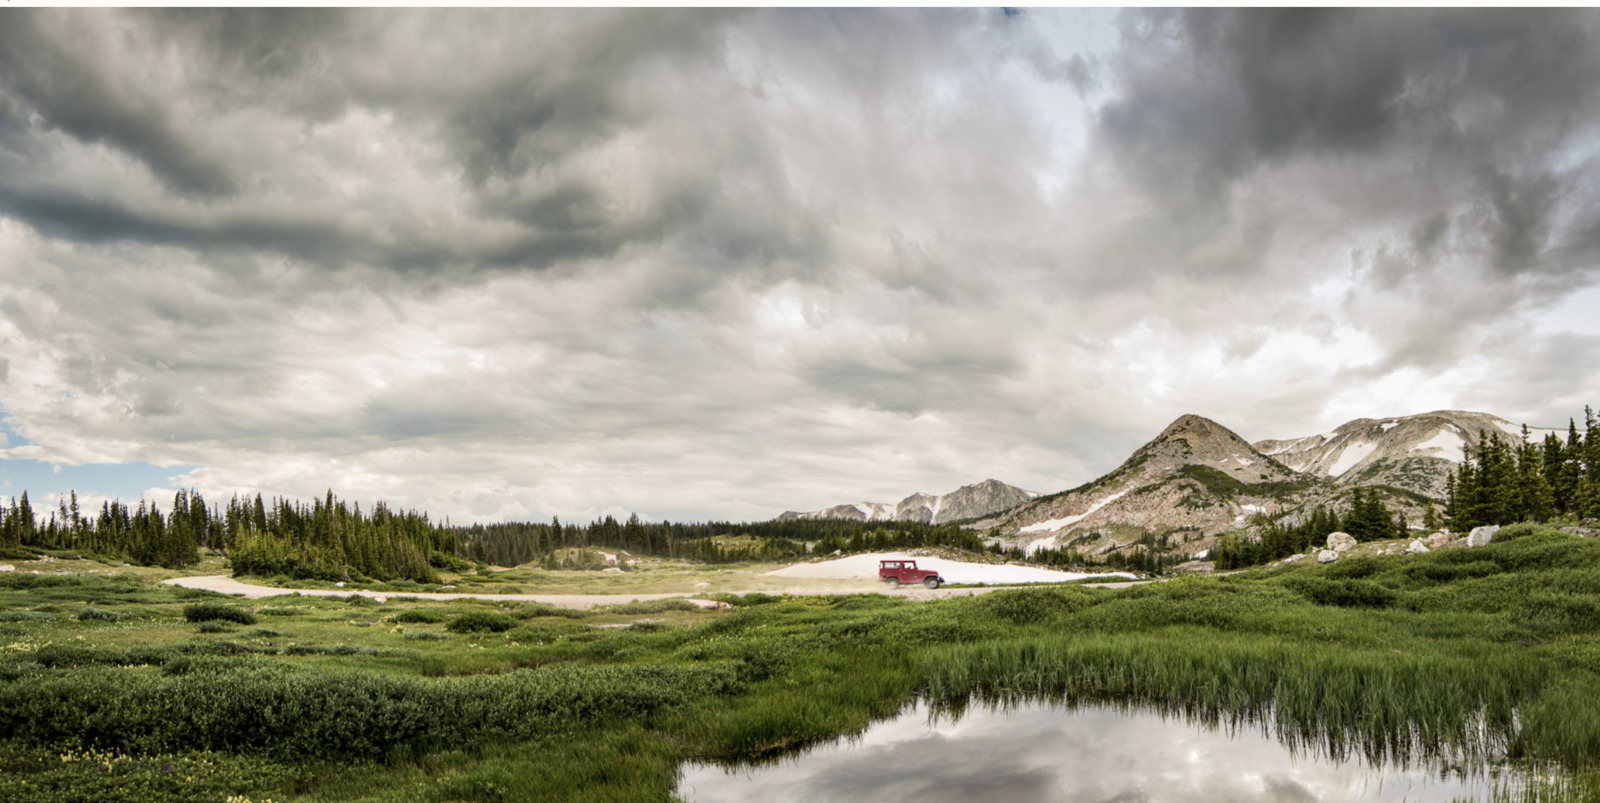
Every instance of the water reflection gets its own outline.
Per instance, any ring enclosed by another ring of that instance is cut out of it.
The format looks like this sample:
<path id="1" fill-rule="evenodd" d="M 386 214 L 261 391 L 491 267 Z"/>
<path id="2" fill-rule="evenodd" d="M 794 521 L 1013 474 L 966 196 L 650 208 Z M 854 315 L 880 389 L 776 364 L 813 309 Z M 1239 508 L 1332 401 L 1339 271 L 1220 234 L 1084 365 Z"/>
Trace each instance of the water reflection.
<path id="1" fill-rule="evenodd" d="M 1483 769 L 1467 771 L 1420 767 L 1376 769 L 1356 759 L 1341 762 L 1293 753 L 1270 736 L 1254 732 L 1223 733 L 1148 712 L 1027 705 L 1006 711 L 970 710 L 958 721 L 930 721 L 920 704 L 895 718 L 874 724 L 859 739 L 843 741 L 762 766 L 725 769 L 717 765 L 687 764 L 678 792 L 685 800 L 706 803 L 718 801 L 979 801 L 1209 801 L 1294 803 L 1300 801 L 1444 801 L 1485 798 L 1494 782 L 1504 786 L 1505 774 Z"/>

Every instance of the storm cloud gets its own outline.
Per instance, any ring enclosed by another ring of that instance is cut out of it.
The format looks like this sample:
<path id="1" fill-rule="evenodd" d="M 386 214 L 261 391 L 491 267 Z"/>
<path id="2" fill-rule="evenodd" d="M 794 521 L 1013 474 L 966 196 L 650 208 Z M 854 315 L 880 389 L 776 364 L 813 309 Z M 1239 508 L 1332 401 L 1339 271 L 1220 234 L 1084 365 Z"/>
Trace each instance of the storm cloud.
<path id="1" fill-rule="evenodd" d="M 382 499 L 462 520 L 637 513 L 652 518 L 759 518 L 856 499 L 890 500 L 994 477 L 1040 491 L 1062 490 L 1106 471 L 1180 413 L 1207 414 L 1252 439 L 1310 434 L 1354 418 L 1464 407 L 1548 427 L 1564 423 L 1600 386 L 1600 185 L 1600 15 L 1584 10 L 825 10 L 48 10 L 11 10 L 0 32 L 0 401 L 9 459 L 186 466 L 183 481 L 213 495 L 237 491 Z"/>

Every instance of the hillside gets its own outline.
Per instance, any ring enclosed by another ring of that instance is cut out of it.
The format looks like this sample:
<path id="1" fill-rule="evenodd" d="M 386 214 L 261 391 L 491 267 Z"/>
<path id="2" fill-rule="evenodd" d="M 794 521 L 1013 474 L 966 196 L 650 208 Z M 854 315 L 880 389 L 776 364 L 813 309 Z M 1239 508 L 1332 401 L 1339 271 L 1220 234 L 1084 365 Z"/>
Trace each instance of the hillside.
<path id="1" fill-rule="evenodd" d="M 1327 433 L 1291 439 L 1257 441 L 1253 447 L 1294 470 L 1347 485 L 1387 485 L 1412 491 L 1437 499 L 1444 498 L 1446 477 L 1459 466 L 1468 450 L 1477 448 L 1483 435 L 1496 433 L 1519 443 L 1522 426 L 1490 414 L 1460 411 L 1438 411 L 1416 415 L 1379 419 L 1356 419 Z M 1531 429 L 1529 438 L 1539 442 L 1551 431 L 1564 438 L 1565 431 Z"/>
<path id="2" fill-rule="evenodd" d="M 1261 452 L 1226 427 L 1198 415 L 1181 416 L 1115 470 L 1082 487 L 1038 499 L 974 526 L 998 532 L 1004 539 L 1030 552 L 1042 548 L 1071 548 L 1086 554 L 1098 554 L 1135 543 L 1153 541 L 1185 554 L 1208 548 L 1213 536 L 1242 525 L 1252 513 L 1275 513 L 1298 505 L 1319 480 L 1297 472 Z"/>

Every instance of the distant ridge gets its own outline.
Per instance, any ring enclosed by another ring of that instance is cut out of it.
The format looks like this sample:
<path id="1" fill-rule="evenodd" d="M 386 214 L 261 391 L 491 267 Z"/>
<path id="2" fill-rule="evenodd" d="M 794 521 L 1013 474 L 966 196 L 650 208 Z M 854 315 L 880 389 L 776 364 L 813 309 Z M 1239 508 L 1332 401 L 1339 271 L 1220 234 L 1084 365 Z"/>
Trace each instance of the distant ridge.
<path id="1" fill-rule="evenodd" d="M 1024 503 L 1039 495 L 991 478 L 980 483 L 964 486 L 944 495 L 915 493 L 895 504 L 865 502 L 837 505 L 820 511 L 806 512 L 787 511 L 776 518 L 780 521 L 819 519 L 843 519 L 857 521 L 912 521 L 937 524 L 992 515 Z"/>
<path id="2" fill-rule="evenodd" d="M 1444 410 L 1413 415 L 1377 419 L 1361 418 L 1349 422 L 1328 433 L 1290 439 L 1257 441 L 1255 448 L 1298 471 L 1344 484 L 1388 485 L 1443 499 L 1447 477 L 1463 460 L 1468 450 L 1478 448 L 1483 434 L 1496 434 L 1520 444 L 1522 426 L 1490 414 L 1462 411 Z M 1551 431 L 1564 439 L 1566 430 L 1530 429 L 1530 438 L 1539 442 Z"/>

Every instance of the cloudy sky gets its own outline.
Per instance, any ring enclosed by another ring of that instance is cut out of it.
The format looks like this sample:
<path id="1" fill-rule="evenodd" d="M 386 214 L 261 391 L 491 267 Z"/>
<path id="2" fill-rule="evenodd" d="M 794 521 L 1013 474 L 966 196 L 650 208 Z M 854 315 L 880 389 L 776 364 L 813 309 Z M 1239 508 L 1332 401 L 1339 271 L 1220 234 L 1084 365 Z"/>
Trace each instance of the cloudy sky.
<path id="1" fill-rule="evenodd" d="M 164 11 L 3 9 L 0 18 L 0 458 L 0 492 L 160 498 L 169 488 L 382 500 L 462 521 L 638 514 L 651 519 L 755 519 L 852 500 L 890 501 L 993 477 L 1042 492 L 1097 477 L 1183 412 L 1211 416 L 1251 440 L 1312 434 L 1350 420 L 1458 407 L 1553 427 L 1600 399 L 1600 21 L 1593 11 L 914 11 Z"/>

